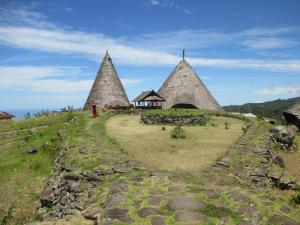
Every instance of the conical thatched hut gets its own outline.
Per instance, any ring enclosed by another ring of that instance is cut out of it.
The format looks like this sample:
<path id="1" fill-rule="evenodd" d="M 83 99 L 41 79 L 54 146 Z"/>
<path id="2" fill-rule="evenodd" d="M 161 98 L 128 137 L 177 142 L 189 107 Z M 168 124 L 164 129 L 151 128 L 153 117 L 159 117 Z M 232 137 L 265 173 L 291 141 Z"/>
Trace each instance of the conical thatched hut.
<path id="1" fill-rule="evenodd" d="M 97 108 L 114 107 L 118 106 L 121 107 L 126 107 L 130 105 L 129 101 L 123 86 L 118 76 L 107 50 L 104 57 L 97 75 L 84 107 L 85 110 L 91 108 L 92 104 L 96 104 Z"/>
<path id="2" fill-rule="evenodd" d="M 164 98 L 166 102 L 163 102 L 163 108 L 169 108 L 173 107 L 178 108 L 192 108 L 207 109 L 224 111 L 208 90 L 197 74 L 184 58 L 183 58 L 176 67 L 161 87 L 157 93 Z"/>
<path id="3" fill-rule="evenodd" d="M 296 125 L 299 129 L 300 131 L 300 102 L 297 103 L 293 106 L 287 110 L 283 112 L 283 114 L 285 118 L 288 123 Z"/>

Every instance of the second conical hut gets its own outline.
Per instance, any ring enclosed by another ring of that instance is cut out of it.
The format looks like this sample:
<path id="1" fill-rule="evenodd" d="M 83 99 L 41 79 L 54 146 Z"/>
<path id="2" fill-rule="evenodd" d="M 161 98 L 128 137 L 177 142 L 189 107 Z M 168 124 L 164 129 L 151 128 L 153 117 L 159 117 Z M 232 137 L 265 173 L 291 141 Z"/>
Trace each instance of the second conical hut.
<path id="1" fill-rule="evenodd" d="M 93 104 L 95 104 L 97 108 L 114 107 L 126 107 L 130 105 L 127 95 L 115 69 L 111 59 L 107 50 L 104 57 L 91 90 L 84 106 L 84 109 L 90 109 Z"/>
<path id="2" fill-rule="evenodd" d="M 217 110 L 224 111 L 206 87 L 197 74 L 184 58 L 183 58 L 172 72 L 164 83 L 159 90 L 158 94 L 163 97 L 165 101 L 162 103 L 163 108 L 195 108 L 204 109 Z"/>

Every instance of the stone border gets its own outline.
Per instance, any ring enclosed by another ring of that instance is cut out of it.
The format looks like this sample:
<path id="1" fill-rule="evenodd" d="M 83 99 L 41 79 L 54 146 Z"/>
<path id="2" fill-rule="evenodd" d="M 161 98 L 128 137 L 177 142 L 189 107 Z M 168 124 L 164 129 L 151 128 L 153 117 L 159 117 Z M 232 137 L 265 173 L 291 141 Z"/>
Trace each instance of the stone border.
<path id="1" fill-rule="evenodd" d="M 169 116 L 159 115 L 151 116 L 142 114 L 141 117 L 142 122 L 146 124 L 183 124 L 198 125 L 202 126 L 206 124 L 208 121 L 210 117 L 206 115 L 192 116 Z"/>

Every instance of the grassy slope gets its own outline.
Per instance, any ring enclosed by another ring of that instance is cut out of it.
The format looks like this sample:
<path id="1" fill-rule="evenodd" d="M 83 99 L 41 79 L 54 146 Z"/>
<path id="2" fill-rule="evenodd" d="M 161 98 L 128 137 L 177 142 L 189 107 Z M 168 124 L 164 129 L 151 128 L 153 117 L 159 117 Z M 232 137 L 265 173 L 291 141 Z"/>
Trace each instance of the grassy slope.
<path id="1" fill-rule="evenodd" d="M 162 130 L 160 125 L 144 125 L 139 122 L 139 116 L 128 116 L 124 115 L 114 117 L 109 120 L 107 124 L 107 128 L 108 134 L 119 142 L 132 156 L 141 161 L 147 166 L 152 169 L 172 170 L 191 171 L 196 171 L 206 167 L 213 163 L 216 159 L 224 154 L 229 146 L 241 135 L 242 131 L 243 121 L 231 118 L 215 117 L 210 122 L 218 125 L 216 128 L 209 125 L 201 127 L 196 127 L 190 126 L 184 127 L 187 135 L 186 139 L 172 139 L 169 132 L 174 128 L 171 126 L 165 126 L 166 130 Z M 225 120 L 230 124 L 228 130 L 223 129 Z"/>
<path id="2" fill-rule="evenodd" d="M 54 160 L 59 149 L 55 149 L 59 142 L 57 136 L 59 130 L 67 128 L 70 117 L 66 114 L 58 114 L 60 115 L 32 119 L 23 121 L 6 121 L 0 123 L 0 208 L 1 212 L 0 221 L 2 220 L 6 210 L 13 207 L 13 218 L 12 222 L 15 224 L 21 224 L 34 218 L 39 197 L 45 181 L 52 168 Z M 31 155 L 25 152 L 33 147 L 39 149 L 38 153 Z M 13 132 L 5 133 L 8 131 L 14 131 L 19 130 L 18 132 Z M 38 129 L 36 127 L 44 126 Z M 24 130 L 24 128 L 29 128 Z M 43 144 L 44 146 L 42 151 Z"/>

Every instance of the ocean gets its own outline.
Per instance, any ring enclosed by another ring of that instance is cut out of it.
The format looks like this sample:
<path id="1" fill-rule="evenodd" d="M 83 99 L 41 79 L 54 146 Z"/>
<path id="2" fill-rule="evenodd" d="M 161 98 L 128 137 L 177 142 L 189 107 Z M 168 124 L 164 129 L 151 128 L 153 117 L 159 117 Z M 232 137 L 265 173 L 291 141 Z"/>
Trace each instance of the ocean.
<path id="1" fill-rule="evenodd" d="M 3 111 L 7 112 L 17 117 L 14 118 L 17 119 L 23 119 L 25 118 L 25 114 L 29 113 L 28 112 L 32 115 L 34 115 L 36 113 L 42 111 L 40 110 L 56 111 L 60 111 L 60 109 L 7 109 L 5 110 L 0 110 Z"/>

